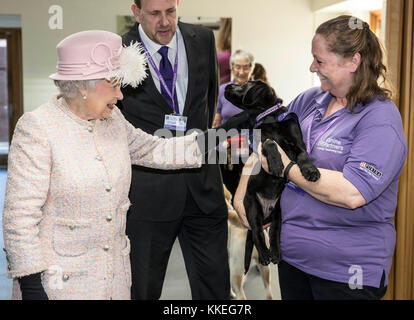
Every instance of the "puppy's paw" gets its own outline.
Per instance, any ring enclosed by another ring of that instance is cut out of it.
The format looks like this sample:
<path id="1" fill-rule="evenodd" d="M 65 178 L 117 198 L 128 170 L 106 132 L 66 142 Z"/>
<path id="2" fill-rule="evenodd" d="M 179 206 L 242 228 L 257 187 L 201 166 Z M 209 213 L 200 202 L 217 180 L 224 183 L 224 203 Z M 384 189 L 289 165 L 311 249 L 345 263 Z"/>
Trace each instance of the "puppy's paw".
<path id="1" fill-rule="evenodd" d="M 283 163 L 277 159 L 271 158 L 271 156 L 268 160 L 269 172 L 270 170 L 271 174 L 277 177 L 281 176 L 284 168 L 283 165 Z"/>
<path id="2" fill-rule="evenodd" d="M 283 163 L 281 159 L 280 153 L 278 151 L 276 142 L 272 140 L 266 140 L 263 144 L 263 155 L 265 155 L 267 159 L 268 165 L 269 170 L 272 175 L 277 176 L 281 176 L 282 173 L 284 168 Z"/>
<path id="3" fill-rule="evenodd" d="M 276 248 L 271 247 L 270 250 L 271 258 L 271 262 L 274 264 L 278 264 L 281 260 L 281 253 L 280 249 L 278 250 L 274 249 Z"/>
<path id="4" fill-rule="evenodd" d="M 317 181 L 320 177 L 320 173 L 318 169 L 314 166 L 313 165 L 311 166 L 303 166 L 305 167 L 301 168 L 301 172 L 305 179 L 311 182 L 313 182 Z"/>
<path id="5" fill-rule="evenodd" d="M 275 141 L 270 139 L 267 139 L 263 142 L 262 147 L 262 154 L 267 157 L 269 156 L 269 153 L 273 153 L 271 151 L 275 148 L 277 148 L 277 145 Z"/>
<path id="6" fill-rule="evenodd" d="M 271 259 L 270 250 L 268 249 L 264 250 L 259 251 L 259 263 L 264 266 L 268 265 L 271 261 Z"/>

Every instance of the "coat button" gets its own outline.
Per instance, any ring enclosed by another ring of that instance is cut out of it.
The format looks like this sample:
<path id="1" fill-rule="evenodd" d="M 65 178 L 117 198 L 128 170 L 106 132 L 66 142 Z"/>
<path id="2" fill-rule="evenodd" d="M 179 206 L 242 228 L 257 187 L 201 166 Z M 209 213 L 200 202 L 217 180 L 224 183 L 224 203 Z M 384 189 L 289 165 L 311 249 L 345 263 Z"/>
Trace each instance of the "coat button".
<path id="1" fill-rule="evenodd" d="M 90 126 L 86 129 L 90 132 L 93 132 L 93 127 Z"/>
<path id="2" fill-rule="evenodd" d="M 64 274 L 62 278 L 63 280 L 64 281 L 70 280 L 69 279 L 69 275 L 68 274 Z"/>
<path id="3" fill-rule="evenodd" d="M 110 247 L 108 246 L 110 245 L 105 245 L 103 249 L 106 251 L 108 251 Z"/>
<path id="4" fill-rule="evenodd" d="M 108 222 L 112 221 L 112 215 L 108 215 L 106 218 L 106 222 L 107 220 Z"/>
<path id="5" fill-rule="evenodd" d="M 102 156 L 98 155 L 96 158 L 97 161 L 102 161 L 103 160 Z"/>
<path id="6" fill-rule="evenodd" d="M 106 186 L 105 189 L 108 193 L 109 192 L 112 190 L 112 187 L 110 186 Z"/>

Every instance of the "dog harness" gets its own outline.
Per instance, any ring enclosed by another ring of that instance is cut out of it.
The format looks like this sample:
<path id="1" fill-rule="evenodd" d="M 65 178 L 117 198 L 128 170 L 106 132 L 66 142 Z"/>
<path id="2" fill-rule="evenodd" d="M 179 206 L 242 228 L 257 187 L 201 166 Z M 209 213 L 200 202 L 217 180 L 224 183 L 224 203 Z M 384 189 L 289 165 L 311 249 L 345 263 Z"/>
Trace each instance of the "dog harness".
<path id="1" fill-rule="evenodd" d="M 263 122 L 262 119 L 276 111 L 282 107 L 281 103 L 278 103 L 278 104 L 268 109 L 264 112 L 258 115 L 256 119 L 256 127 L 260 126 Z"/>
<path id="2" fill-rule="evenodd" d="M 260 125 L 265 124 L 270 124 L 275 122 L 279 122 L 286 121 L 290 119 L 294 119 L 297 122 L 299 122 L 298 118 L 296 114 L 297 113 L 287 111 L 276 117 L 278 118 L 272 117 L 268 117 L 271 115 L 281 108 L 283 107 L 280 102 L 278 104 L 268 109 L 264 112 L 260 114 L 256 117 L 256 123 L 253 129 L 257 129 Z M 249 136 L 250 144 L 253 151 L 253 152 L 257 153 L 258 143 L 254 137 L 253 131 L 250 131 Z"/>
<path id="3" fill-rule="evenodd" d="M 258 128 L 261 124 L 272 123 L 276 122 L 274 120 L 278 122 L 285 121 L 290 119 L 294 119 L 298 122 L 298 118 L 296 114 L 288 111 L 279 115 L 277 119 L 269 118 L 268 116 L 272 114 L 282 107 L 281 103 L 278 103 L 278 104 L 268 109 L 264 112 L 260 114 L 256 117 L 256 124 L 254 128 L 254 129 Z"/>

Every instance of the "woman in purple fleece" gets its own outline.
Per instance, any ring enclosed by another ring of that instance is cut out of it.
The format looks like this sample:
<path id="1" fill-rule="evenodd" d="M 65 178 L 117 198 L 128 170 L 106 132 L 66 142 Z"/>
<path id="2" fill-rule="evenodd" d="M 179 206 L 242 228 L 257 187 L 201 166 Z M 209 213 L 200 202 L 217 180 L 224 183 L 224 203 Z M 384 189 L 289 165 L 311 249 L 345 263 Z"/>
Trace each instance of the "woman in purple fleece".
<path id="1" fill-rule="evenodd" d="M 297 165 L 288 166 L 291 161 L 278 145 L 285 168 L 292 168 L 284 173 L 290 180 L 281 197 L 282 222 L 281 239 L 282 262 L 278 266 L 282 299 L 380 299 L 385 295 L 395 247 L 396 235 L 393 219 L 397 205 L 398 183 L 407 153 L 407 145 L 399 112 L 391 98 L 391 91 L 382 87 L 386 82 L 386 69 L 380 43 L 368 24 L 352 16 L 341 16 L 324 23 L 318 28 L 312 42 L 312 54 L 314 59 L 309 69 L 320 77 L 321 88 L 313 88 L 301 94 L 289 104 L 289 111 L 297 113 L 301 126 L 304 140 L 313 163 L 319 168 L 322 177 L 316 182 L 309 182 L 304 179 Z M 245 213 L 242 204 L 246 181 L 243 177 L 236 194 L 235 207 L 241 216 Z M 267 170 L 267 160 L 261 157 L 263 167 Z"/>

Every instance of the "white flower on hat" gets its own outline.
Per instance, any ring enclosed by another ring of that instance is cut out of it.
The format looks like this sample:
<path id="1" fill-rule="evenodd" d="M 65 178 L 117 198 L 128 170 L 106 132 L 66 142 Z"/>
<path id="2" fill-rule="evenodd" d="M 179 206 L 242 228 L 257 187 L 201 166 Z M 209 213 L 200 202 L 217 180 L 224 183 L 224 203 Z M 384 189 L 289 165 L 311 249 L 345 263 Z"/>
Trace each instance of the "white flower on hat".
<path id="1" fill-rule="evenodd" d="M 115 80 L 123 86 L 127 86 L 128 85 L 134 88 L 138 87 L 147 75 L 146 68 L 147 70 L 147 59 L 143 49 L 141 45 L 138 42 L 132 43 L 128 46 L 122 47 L 118 60 L 119 65 L 116 69 L 112 70 L 110 74 L 110 78 Z"/>

